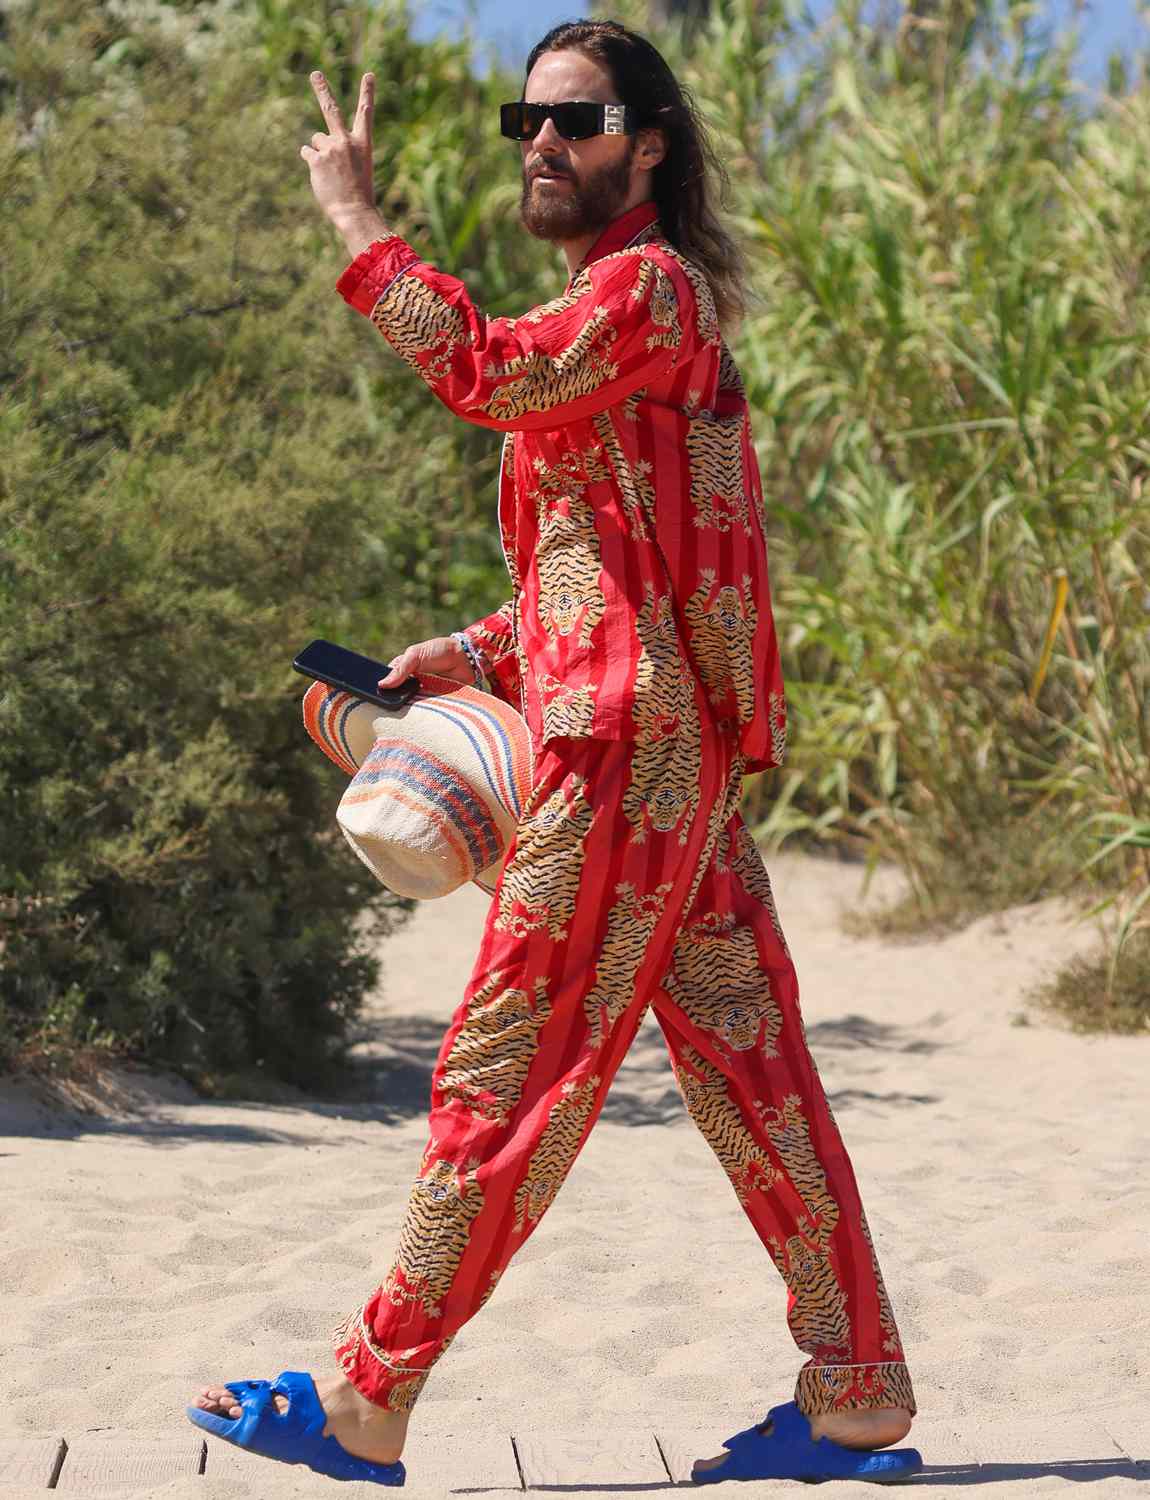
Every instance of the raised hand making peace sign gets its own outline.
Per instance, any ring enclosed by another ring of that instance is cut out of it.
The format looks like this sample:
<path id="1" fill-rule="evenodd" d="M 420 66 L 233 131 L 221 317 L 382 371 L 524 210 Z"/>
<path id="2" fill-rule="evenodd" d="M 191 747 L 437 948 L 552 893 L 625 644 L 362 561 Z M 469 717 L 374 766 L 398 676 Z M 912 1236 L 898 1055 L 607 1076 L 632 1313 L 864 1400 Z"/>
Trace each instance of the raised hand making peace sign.
<path id="1" fill-rule="evenodd" d="M 355 252 L 386 231 L 374 205 L 372 129 L 375 83 L 374 74 L 365 72 L 361 80 L 358 102 L 350 131 L 345 127 L 339 107 L 324 76 L 318 72 L 311 74 L 311 83 L 328 131 L 317 131 L 299 153 L 308 166 L 312 190 L 321 208 Z"/>

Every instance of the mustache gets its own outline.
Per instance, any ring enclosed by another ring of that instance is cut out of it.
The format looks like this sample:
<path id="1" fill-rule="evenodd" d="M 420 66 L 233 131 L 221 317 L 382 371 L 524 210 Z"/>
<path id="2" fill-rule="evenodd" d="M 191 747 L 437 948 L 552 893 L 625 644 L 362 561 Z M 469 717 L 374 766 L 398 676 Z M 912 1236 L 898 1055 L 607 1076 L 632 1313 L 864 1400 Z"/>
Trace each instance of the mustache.
<path id="1" fill-rule="evenodd" d="M 568 169 L 555 164 L 541 163 L 528 169 L 526 173 L 527 180 L 531 182 L 541 175 L 547 175 L 557 177 L 573 178 L 573 174 Z"/>

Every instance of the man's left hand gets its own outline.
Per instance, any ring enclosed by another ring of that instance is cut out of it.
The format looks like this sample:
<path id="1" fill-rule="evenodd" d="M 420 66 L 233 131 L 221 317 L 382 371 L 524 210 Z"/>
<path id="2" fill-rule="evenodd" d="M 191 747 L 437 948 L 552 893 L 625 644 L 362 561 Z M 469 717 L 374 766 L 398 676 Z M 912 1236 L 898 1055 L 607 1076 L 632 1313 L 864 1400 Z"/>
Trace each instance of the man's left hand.
<path id="1" fill-rule="evenodd" d="M 318 72 L 311 74 L 311 82 L 328 130 L 316 132 L 308 143 L 300 148 L 300 155 L 308 165 L 312 190 L 321 209 L 348 242 L 374 238 L 383 226 L 374 204 L 372 125 L 373 119 L 375 81 L 373 73 L 365 73 L 361 80 L 358 103 L 350 132 L 345 127 L 339 107 L 324 76 Z"/>

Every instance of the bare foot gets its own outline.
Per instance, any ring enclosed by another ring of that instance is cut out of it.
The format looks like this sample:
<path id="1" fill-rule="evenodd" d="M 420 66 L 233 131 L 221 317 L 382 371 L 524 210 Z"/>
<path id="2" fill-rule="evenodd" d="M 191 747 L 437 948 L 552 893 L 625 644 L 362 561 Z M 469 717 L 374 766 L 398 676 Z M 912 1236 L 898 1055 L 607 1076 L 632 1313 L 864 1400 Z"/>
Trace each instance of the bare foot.
<path id="1" fill-rule="evenodd" d="M 912 1420 L 909 1410 L 901 1408 L 883 1408 L 870 1410 L 847 1411 L 810 1417 L 812 1438 L 816 1441 L 824 1437 L 842 1446 L 862 1450 L 880 1449 L 901 1441 L 910 1431 Z M 693 1467 L 700 1471 L 711 1469 L 724 1462 L 730 1455 L 725 1452 L 716 1458 L 697 1461 Z"/>
<path id="2" fill-rule="evenodd" d="M 323 1436 L 333 1435 L 349 1454 L 373 1462 L 385 1464 L 396 1462 L 402 1453 L 410 1414 L 390 1411 L 369 1402 L 341 1375 L 324 1380 L 315 1380 L 316 1391 L 327 1418 Z M 195 1403 L 196 1407 L 233 1420 L 243 1415 L 234 1394 L 223 1386 L 204 1388 Z M 278 1412 L 285 1412 L 290 1404 L 287 1398 L 278 1394 L 273 1397 Z"/>

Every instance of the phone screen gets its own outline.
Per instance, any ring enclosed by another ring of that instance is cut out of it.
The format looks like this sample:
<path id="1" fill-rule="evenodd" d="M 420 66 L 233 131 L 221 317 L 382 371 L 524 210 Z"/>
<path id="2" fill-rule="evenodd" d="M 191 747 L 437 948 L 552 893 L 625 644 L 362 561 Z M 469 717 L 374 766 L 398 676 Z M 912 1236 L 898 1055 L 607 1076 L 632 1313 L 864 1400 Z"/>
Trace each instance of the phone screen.
<path id="1" fill-rule="evenodd" d="M 360 698 L 391 708 L 401 707 L 412 699 L 418 690 L 418 679 L 412 676 L 394 688 L 379 689 L 378 682 L 388 669 L 387 665 L 325 640 L 318 639 L 311 642 L 294 660 L 293 667 L 302 674 L 350 692 Z"/>

